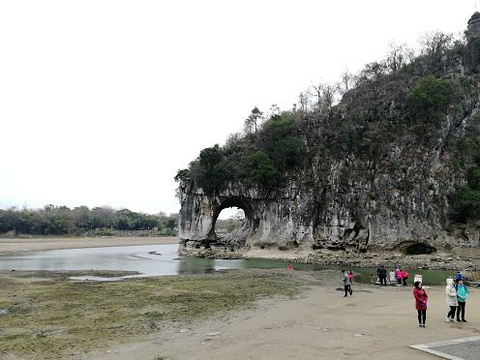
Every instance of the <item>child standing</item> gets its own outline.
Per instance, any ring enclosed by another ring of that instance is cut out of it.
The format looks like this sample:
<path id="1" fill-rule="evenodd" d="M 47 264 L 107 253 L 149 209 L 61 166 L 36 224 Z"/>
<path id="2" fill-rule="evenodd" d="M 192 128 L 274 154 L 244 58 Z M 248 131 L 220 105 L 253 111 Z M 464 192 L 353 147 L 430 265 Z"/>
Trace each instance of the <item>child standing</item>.
<path id="1" fill-rule="evenodd" d="M 344 297 L 347 297 L 347 293 L 351 293 L 349 294 L 352 295 L 351 282 L 349 278 L 348 273 L 345 272 L 345 270 L 342 270 L 342 282 L 344 286 L 344 289 L 345 293 Z"/>
<path id="2" fill-rule="evenodd" d="M 390 285 L 394 285 L 395 284 L 396 276 L 395 278 L 395 273 L 392 269 L 389 274 L 389 277 Z"/>

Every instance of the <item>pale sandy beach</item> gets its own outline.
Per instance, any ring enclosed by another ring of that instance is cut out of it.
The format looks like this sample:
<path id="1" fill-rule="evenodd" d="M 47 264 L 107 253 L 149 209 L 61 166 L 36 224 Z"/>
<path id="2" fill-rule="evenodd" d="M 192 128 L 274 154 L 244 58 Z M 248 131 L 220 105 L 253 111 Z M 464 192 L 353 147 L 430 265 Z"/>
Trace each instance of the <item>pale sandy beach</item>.
<path id="1" fill-rule="evenodd" d="M 178 237 L 50 237 L 40 238 L 34 237 L 32 238 L 0 238 L 0 255 L 10 255 L 30 252 L 62 249 L 85 248 L 104 247 L 125 246 L 163 244 L 174 244 L 179 242 Z"/>

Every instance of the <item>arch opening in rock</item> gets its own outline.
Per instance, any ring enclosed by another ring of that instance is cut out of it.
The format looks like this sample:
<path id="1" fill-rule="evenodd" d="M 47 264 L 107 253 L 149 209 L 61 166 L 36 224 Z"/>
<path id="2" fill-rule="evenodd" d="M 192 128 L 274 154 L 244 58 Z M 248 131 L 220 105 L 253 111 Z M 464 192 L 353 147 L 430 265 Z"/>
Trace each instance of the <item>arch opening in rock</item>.
<path id="1" fill-rule="evenodd" d="M 433 247 L 428 244 L 424 243 L 414 243 L 409 245 L 404 248 L 404 253 L 407 255 L 414 255 L 431 254 L 436 252 L 436 248 Z"/>
<path id="2" fill-rule="evenodd" d="M 236 207 L 230 207 L 224 209 L 220 212 L 218 217 L 215 223 L 214 228 L 215 233 L 218 238 L 225 237 L 241 228 L 245 225 L 246 221 L 245 217 L 245 213 L 243 209 Z"/>
<path id="3" fill-rule="evenodd" d="M 218 207 L 214 209 L 213 216 L 212 230 L 209 237 L 224 244 L 230 244 L 235 246 L 240 245 L 244 245 L 247 240 L 250 233 L 253 222 L 253 212 L 250 205 L 245 201 L 241 199 L 229 198 L 231 199 L 224 199 Z"/>

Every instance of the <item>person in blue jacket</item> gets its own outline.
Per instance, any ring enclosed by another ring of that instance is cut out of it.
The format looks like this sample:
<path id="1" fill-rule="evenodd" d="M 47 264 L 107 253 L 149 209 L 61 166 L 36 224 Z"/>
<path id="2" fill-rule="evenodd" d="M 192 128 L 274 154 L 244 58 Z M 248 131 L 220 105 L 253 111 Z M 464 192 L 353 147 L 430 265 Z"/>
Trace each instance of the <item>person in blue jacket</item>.
<path id="1" fill-rule="evenodd" d="M 465 284 L 464 286 L 463 279 L 459 279 L 457 282 L 456 287 L 455 285 L 457 295 L 458 305 L 456 319 L 457 317 L 457 322 L 467 322 L 465 318 L 465 312 L 466 302 L 468 298 L 469 294 L 469 290 Z"/>

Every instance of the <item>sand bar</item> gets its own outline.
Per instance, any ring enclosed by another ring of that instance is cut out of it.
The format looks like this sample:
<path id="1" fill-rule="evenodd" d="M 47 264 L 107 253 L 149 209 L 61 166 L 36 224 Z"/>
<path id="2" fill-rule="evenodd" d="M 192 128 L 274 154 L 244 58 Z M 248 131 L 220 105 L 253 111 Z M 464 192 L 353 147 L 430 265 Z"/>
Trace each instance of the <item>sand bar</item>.
<path id="1" fill-rule="evenodd" d="M 107 247 L 125 246 L 146 245 L 152 245 L 175 244 L 179 242 L 179 238 L 175 237 L 49 237 L 41 238 L 33 237 L 31 238 L 0 238 L 0 255 L 13 255 L 40 251 L 64 249 L 84 248 Z"/>

